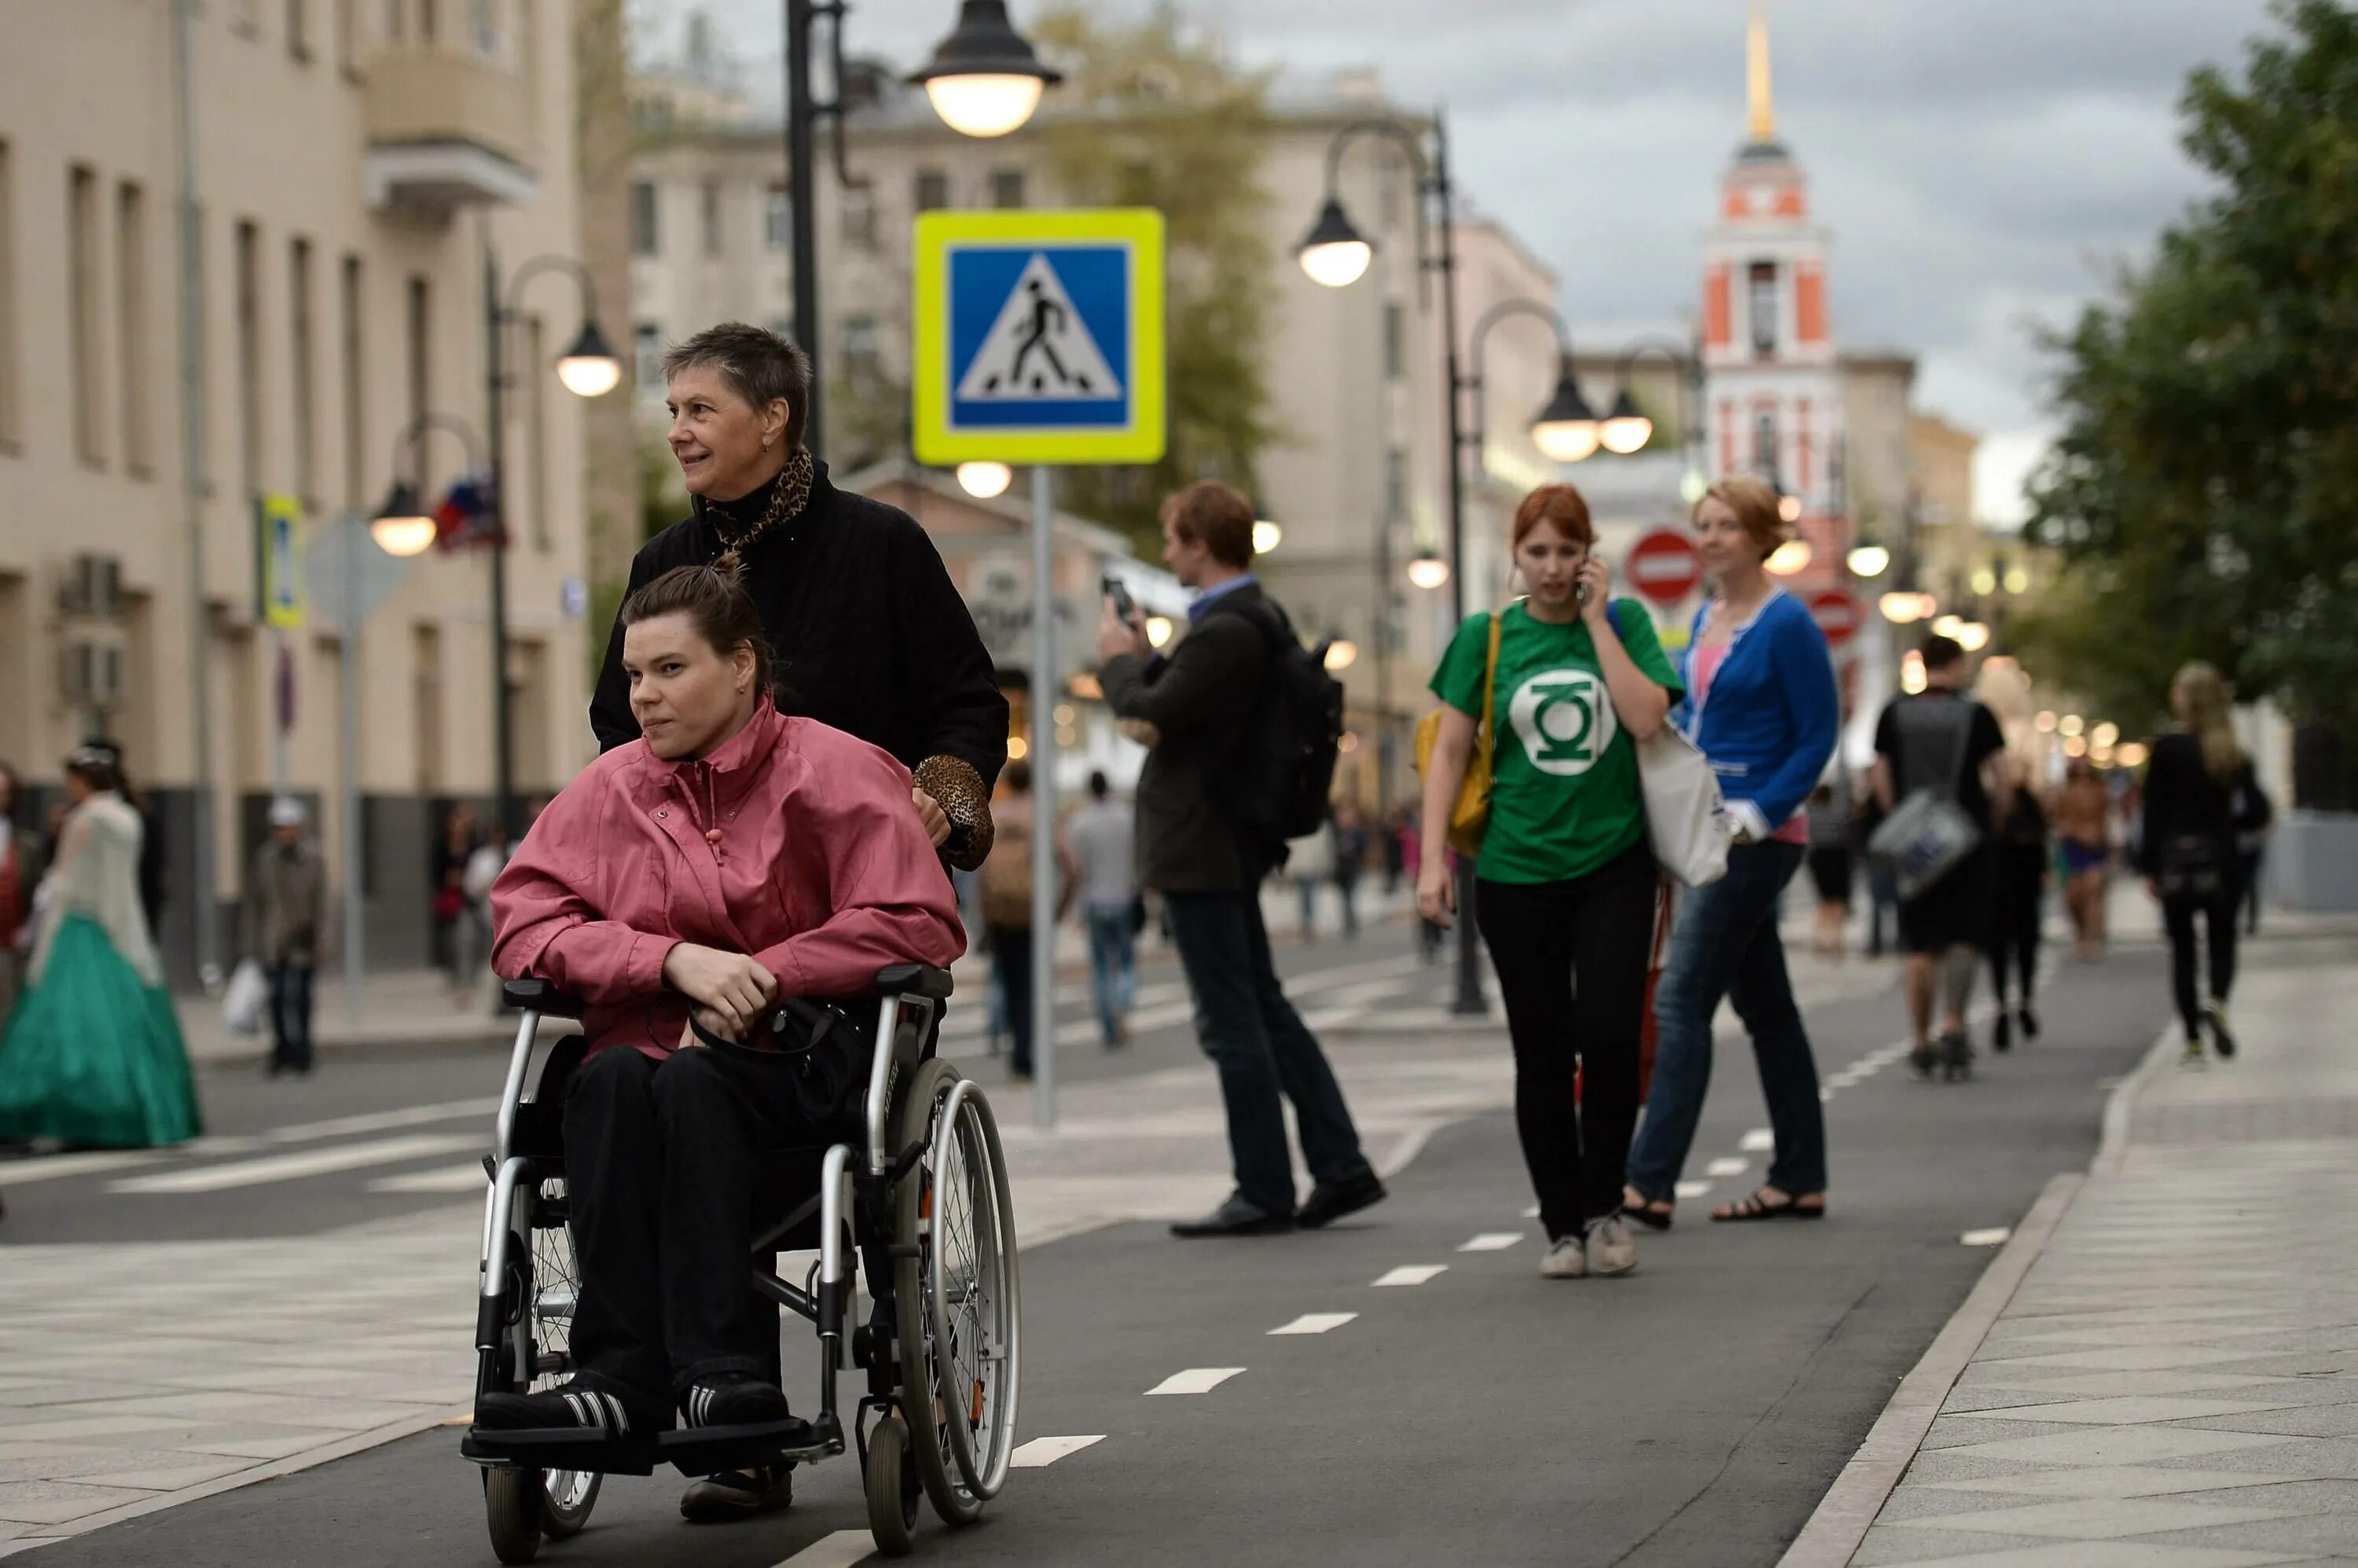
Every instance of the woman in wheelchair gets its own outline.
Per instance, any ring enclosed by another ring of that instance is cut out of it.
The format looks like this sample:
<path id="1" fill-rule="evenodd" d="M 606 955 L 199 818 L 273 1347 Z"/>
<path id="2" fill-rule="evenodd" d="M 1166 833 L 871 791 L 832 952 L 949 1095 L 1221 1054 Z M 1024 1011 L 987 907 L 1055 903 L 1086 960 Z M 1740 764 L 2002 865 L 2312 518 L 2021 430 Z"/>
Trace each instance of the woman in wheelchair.
<path id="1" fill-rule="evenodd" d="M 822 1058 L 856 1048 L 851 1029 L 828 1029 L 810 1050 L 809 1000 L 868 992 L 879 969 L 904 961 L 946 968 L 965 947 L 952 888 L 911 800 L 910 773 L 882 751 L 827 726 L 777 711 L 770 657 L 753 604 L 731 576 L 694 565 L 673 569 L 633 593 L 622 611 L 631 706 L 644 737 L 593 762 L 544 812 L 492 889 L 497 973 L 545 980 L 584 1000 L 588 1055 L 572 1076 L 563 1115 L 564 1158 L 581 1287 L 571 1325 L 572 1379 L 555 1390 L 482 1395 L 474 1415 L 479 1429 L 600 1429 L 619 1447 L 645 1452 L 676 1415 L 690 1427 L 737 1427 L 789 1419 L 776 1368 L 776 1312 L 749 1285 L 749 1255 L 757 1230 L 806 1195 L 783 1191 L 781 1152 L 841 1141 L 840 1116 L 857 1117 L 866 1065 Z"/>

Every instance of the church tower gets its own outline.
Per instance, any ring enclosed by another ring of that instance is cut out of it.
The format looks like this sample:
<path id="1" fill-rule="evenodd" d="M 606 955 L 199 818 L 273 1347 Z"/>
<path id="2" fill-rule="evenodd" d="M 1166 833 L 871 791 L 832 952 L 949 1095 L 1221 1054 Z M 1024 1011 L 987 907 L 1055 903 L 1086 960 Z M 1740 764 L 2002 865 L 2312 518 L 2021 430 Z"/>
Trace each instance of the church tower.
<path id="1" fill-rule="evenodd" d="M 1800 535 L 1812 546 L 1812 561 L 1791 586 L 1813 586 L 1839 576 L 1847 536 L 1841 472 L 1843 411 L 1840 372 L 1827 313 L 1826 233 L 1812 218 L 1805 176 L 1777 133 L 1766 16 L 1756 3 L 1750 19 L 1747 44 L 1748 129 L 1722 182 L 1718 221 L 1705 236 L 1703 351 L 1710 462 L 1717 473 L 1749 473 L 1771 481 L 1800 503 Z"/>

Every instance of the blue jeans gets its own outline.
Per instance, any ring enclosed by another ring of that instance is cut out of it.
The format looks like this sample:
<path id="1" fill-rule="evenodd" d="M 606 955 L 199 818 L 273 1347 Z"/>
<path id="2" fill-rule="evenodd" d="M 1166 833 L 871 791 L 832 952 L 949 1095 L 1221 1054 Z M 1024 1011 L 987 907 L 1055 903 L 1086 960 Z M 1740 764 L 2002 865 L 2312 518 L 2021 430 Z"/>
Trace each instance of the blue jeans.
<path id="1" fill-rule="evenodd" d="M 1225 1107 L 1237 1189 L 1245 1199 L 1271 1214 L 1291 1215 L 1297 1206 L 1282 1102 L 1293 1103 L 1305 1162 L 1315 1183 L 1340 1183 L 1371 1172 L 1343 1096 L 1320 1047 L 1286 998 L 1277 977 L 1257 892 L 1166 892 L 1165 904 L 1174 938 L 1192 992 L 1200 1043 L 1217 1067 Z"/>
<path id="2" fill-rule="evenodd" d="M 1734 846 L 1723 881 L 1683 892 L 1657 997 L 1658 1054 L 1644 1119 L 1628 1161 L 1628 1184 L 1650 1201 L 1671 1200 L 1695 1133 L 1712 1068 L 1712 1022 L 1723 995 L 1731 1000 L 1751 1039 L 1776 1144 L 1767 1182 L 1790 1195 L 1822 1193 L 1827 1183 L 1823 1119 L 1812 1052 L 1792 994 L 1776 918 L 1780 894 L 1805 855 L 1802 845 L 1770 842 Z"/>
<path id="3" fill-rule="evenodd" d="M 1119 1022 L 1134 1008 L 1136 989 L 1135 944 L 1131 907 L 1125 905 L 1108 908 L 1090 906 L 1086 911 L 1094 1000 L 1104 1044 L 1109 1046 L 1118 1044 Z"/>
<path id="4" fill-rule="evenodd" d="M 273 1039 L 271 1066 L 307 1072 L 313 1066 L 312 1022 L 314 968 L 310 963 L 282 959 L 268 966 L 268 1015 Z"/>

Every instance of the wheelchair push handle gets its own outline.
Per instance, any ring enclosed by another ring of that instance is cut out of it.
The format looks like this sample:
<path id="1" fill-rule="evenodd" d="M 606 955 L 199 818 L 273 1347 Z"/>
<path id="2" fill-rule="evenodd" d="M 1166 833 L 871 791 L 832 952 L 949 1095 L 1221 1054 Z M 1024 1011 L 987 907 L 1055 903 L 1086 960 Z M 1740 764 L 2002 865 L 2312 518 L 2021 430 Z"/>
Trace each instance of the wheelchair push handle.
<path id="1" fill-rule="evenodd" d="M 562 991 L 549 981 L 533 979 L 503 980 L 501 991 L 503 1005 L 506 1011 L 531 1011 L 545 1016 L 580 1020 L 587 1005 L 579 995 Z M 948 970 L 914 963 L 892 965 L 877 972 L 875 989 L 883 995 L 914 995 L 936 1000 L 946 1000 L 953 992 L 953 979 Z"/>

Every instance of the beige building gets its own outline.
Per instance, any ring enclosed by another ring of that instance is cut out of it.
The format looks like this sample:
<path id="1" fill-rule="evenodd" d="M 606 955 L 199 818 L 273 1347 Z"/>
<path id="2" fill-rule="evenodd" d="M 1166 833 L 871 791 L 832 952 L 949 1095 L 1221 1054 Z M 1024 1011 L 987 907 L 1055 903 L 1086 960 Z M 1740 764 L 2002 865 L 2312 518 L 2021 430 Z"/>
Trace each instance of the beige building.
<path id="1" fill-rule="evenodd" d="M 0 26 L 0 753 L 47 784 L 75 741 L 99 730 L 119 736 L 163 826 L 169 892 L 162 939 L 178 974 L 192 971 L 200 873 L 198 792 L 211 794 L 215 891 L 233 900 L 275 783 L 312 802 L 333 867 L 342 864 L 337 712 L 348 682 L 357 697 L 372 959 L 415 963 L 426 955 L 427 821 L 452 798 L 482 798 L 492 785 L 492 676 L 485 553 L 431 551 L 407 564 L 354 648 L 318 617 L 281 634 L 261 625 L 257 498 L 288 494 L 314 538 L 342 514 L 371 512 L 409 460 L 400 434 L 420 414 L 455 416 L 485 435 L 486 250 L 509 277 L 527 258 L 578 250 L 572 6 L 567 0 L 210 0 L 189 7 L 188 141 L 178 115 L 174 4 L 90 3 L 14 6 Z M 579 326 L 581 303 L 564 278 L 539 278 L 508 339 L 509 659 L 519 792 L 554 788 L 587 755 L 581 408 L 555 383 L 550 363 Z M 429 499 L 470 463 L 459 442 L 437 434 L 421 459 Z M 193 171 L 195 322 L 183 318 L 182 158 Z M 190 327 L 201 359 L 191 394 L 181 387 L 183 330 Z"/>
<path id="2" fill-rule="evenodd" d="M 1378 755 L 1392 753 L 1387 795 L 1408 788 L 1406 737 L 1447 625 L 1447 595 L 1409 586 L 1404 568 L 1421 547 L 1445 552 L 1446 499 L 1439 297 L 1416 267 L 1415 177 L 1394 143 L 1374 135 L 1355 140 L 1342 167 L 1341 198 L 1377 249 L 1368 275 L 1347 289 L 1323 288 L 1301 273 L 1293 248 L 1319 211 L 1328 146 L 1345 126 L 1375 114 L 1417 119 L 1389 101 L 1369 73 L 1353 71 L 1310 84 L 1282 81 L 1271 91 L 1260 182 L 1271 225 L 1272 300 L 1263 362 L 1274 419 L 1285 437 L 1260 458 L 1257 502 L 1283 535 L 1260 568 L 1306 633 L 1349 641 L 1357 655 L 1343 671 L 1356 731 L 1346 775 L 1372 799 Z M 641 75 L 632 92 L 641 141 L 633 165 L 633 332 L 644 398 L 660 398 L 649 368 L 662 345 L 718 319 L 742 319 L 785 330 L 792 312 L 784 162 L 779 130 L 694 73 Z M 873 390 L 871 417 L 899 418 L 909 356 L 909 237 L 915 214 L 932 208 L 1050 207 L 1065 204 L 1034 134 L 981 142 L 955 135 L 883 67 L 854 62 L 847 160 L 858 184 L 845 187 L 822 160 L 817 191 L 823 368 L 839 424 L 846 385 Z M 1556 348 L 1543 324 L 1503 324 L 1486 349 L 1487 431 L 1477 481 L 1468 454 L 1468 605 L 1480 607 L 1505 591 L 1505 517 L 1524 488 L 1555 472 L 1530 443 L 1526 425 L 1553 387 Z M 1514 295 L 1552 301 L 1556 282 L 1499 223 L 1468 218 L 1458 226 L 1461 336 L 1490 302 Z M 1053 92 L 1040 114 L 1045 124 L 1059 112 Z"/>

